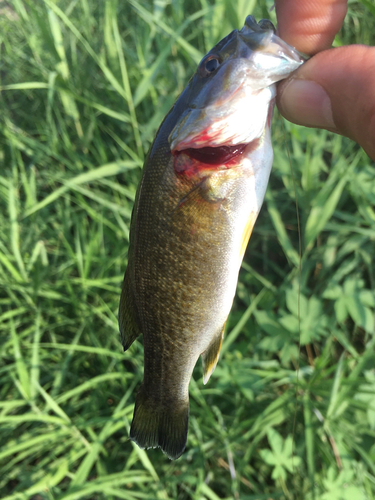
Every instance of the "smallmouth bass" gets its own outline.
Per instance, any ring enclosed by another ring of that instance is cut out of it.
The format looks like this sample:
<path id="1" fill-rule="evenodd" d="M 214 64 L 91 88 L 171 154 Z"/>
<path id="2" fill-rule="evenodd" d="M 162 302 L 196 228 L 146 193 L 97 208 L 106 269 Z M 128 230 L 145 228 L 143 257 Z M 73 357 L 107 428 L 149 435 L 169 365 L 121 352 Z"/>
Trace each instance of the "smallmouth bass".
<path id="1" fill-rule="evenodd" d="M 262 204 L 273 160 L 270 132 L 276 89 L 275 84 L 300 66 L 303 61 L 298 52 L 276 36 L 272 23 L 266 19 L 257 23 L 252 16 L 248 16 L 242 29 L 233 31 L 216 45 L 202 60 L 196 72 L 162 123 L 146 159 L 132 214 L 128 260 L 119 307 L 119 327 L 125 351 L 141 333 L 144 341 L 144 379 L 137 395 L 130 436 L 141 448 L 159 447 L 171 459 L 177 459 L 185 450 L 188 428 L 189 398 L 188 388 L 193 369 L 200 355 L 203 362 L 203 382 L 207 382 L 217 363 L 223 338 L 225 324 L 232 305 L 243 255 Z"/>

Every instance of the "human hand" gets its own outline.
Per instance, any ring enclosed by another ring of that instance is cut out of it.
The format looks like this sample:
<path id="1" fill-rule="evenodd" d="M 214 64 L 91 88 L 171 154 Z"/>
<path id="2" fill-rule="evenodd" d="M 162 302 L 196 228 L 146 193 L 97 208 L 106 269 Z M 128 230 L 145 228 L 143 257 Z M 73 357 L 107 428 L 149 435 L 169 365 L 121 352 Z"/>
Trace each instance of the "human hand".
<path id="1" fill-rule="evenodd" d="M 370 157 L 375 161 L 375 47 L 356 45 L 330 49 L 334 37 L 341 27 L 347 11 L 347 0 L 275 0 L 278 23 L 278 33 L 280 37 L 300 51 L 315 56 L 309 60 L 295 73 L 280 84 L 278 90 L 277 105 L 282 115 L 289 120 L 300 125 L 322 128 L 342 134 L 358 142 Z"/>

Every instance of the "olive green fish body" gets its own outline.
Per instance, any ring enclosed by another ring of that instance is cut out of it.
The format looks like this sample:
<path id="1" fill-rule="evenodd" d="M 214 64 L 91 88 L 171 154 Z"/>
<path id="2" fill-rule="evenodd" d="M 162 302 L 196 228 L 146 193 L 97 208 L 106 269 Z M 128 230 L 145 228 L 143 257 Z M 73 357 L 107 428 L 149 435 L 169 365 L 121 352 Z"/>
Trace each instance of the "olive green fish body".
<path id="1" fill-rule="evenodd" d="M 230 93 L 231 75 L 242 68 L 238 64 L 238 46 L 258 47 L 250 36 L 245 45 L 240 33 L 259 32 L 258 25 L 251 19 L 241 32 L 233 32 L 216 46 L 203 60 L 196 73 L 160 127 L 146 161 L 132 216 L 129 254 L 120 305 L 119 320 L 123 344 L 126 350 L 141 332 L 144 344 L 144 379 L 137 396 L 130 437 L 142 447 L 160 447 L 171 458 L 178 458 L 185 448 L 188 424 L 188 386 L 196 361 L 202 355 L 205 384 L 217 363 L 225 325 L 232 304 L 243 254 L 262 203 L 272 163 L 272 149 L 270 141 L 270 126 L 275 90 L 271 83 L 260 89 L 247 88 L 247 77 L 233 82 L 234 90 Z M 250 119 L 252 130 L 244 132 L 240 126 L 232 135 L 224 123 L 235 123 L 232 113 L 242 113 L 241 100 L 254 102 L 254 92 L 260 102 L 264 101 L 258 120 Z M 210 76 L 212 57 L 217 57 L 223 67 Z M 293 70 L 300 62 L 293 53 Z M 276 36 L 267 28 L 268 39 Z"/>

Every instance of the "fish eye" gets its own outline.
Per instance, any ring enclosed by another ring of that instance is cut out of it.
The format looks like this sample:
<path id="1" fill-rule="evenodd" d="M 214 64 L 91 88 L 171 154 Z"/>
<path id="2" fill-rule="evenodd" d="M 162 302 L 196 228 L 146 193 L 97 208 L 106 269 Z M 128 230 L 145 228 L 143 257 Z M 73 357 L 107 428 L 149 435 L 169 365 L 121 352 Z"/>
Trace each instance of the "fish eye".
<path id="1" fill-rule="evenodd" d="M 207 61 L 205 67 L 208 72 L 212 72 L 216 70 L 219 65 L 219 61 L 215 58 Z"/>
<path id="2" fill-rule="evenodd" d="M 214 72 L 220 65 L 220 61 L 218 57 L 216 56 L 210 56 L 204 63 L 202 68 L 203 72 L 206 76 Z"/>

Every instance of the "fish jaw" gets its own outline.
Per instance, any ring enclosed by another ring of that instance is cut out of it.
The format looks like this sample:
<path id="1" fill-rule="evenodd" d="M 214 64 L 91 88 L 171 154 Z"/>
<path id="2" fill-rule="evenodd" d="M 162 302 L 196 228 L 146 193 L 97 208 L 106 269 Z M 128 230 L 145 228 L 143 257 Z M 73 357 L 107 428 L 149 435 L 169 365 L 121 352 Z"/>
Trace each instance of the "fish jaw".
<path id="1" fill-rule="evenodd" d="M 217 147 L 247 144 L 261 137 L 265 128 L 270 107 L 276 95 L 275 83 L 284 78 L 299 67 L 304 62 L 300 54 L 277 36 L 270 21 L 261 21 L 258 25 L 252 16 L 247 16 L 243 29 L 231 33 L 207 54 L 202 60 L 191 82 L 191 88 L 197 88 L 196 93 L 192 92 L 188 104 L 173 128 L 168 139 L 172 153 L 188 149 L 199 149 L 205 147 Z M 218 67 L 209 74 L 206 67 L 213 58 Z"/>
<path id="2" fill-rule="evenodd" d="M 266 125 L 270 104 L 276 95 L 276 89 L 273 85 L 255 93 L 248 85 L 243 85 L 236 93 L 227 109 L 220 109 L 220 104 L 214 104 L 212 108 L 196 109 L 188 109 L 184 117 L 176 126 L 170 136 L 170 145 L 172 152 L 179 151 L 190 148 L 196 149 L 207 147 L 232 146 L 242 144 L 248 144 L 261 136 Z"/>

